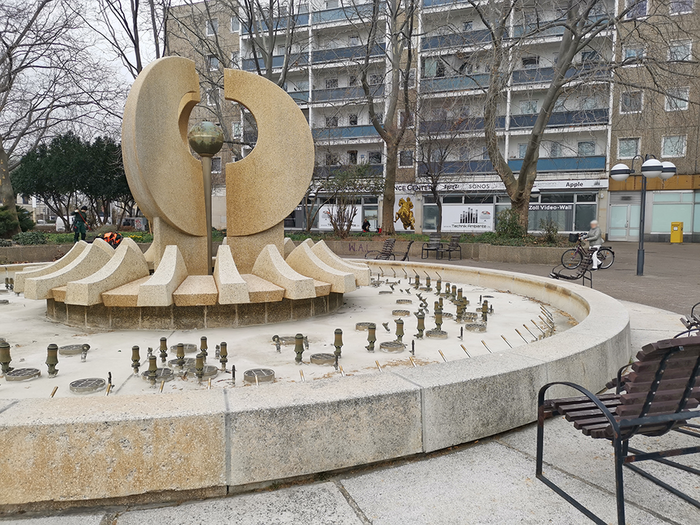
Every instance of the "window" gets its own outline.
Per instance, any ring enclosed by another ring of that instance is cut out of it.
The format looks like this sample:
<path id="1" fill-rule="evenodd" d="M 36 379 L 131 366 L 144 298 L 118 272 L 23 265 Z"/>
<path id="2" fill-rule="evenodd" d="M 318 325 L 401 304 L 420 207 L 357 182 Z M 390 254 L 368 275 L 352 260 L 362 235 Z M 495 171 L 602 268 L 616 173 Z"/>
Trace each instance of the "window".
<path id="1" fill-rule="evenodd" d="M 213 36 L 217 34 L 218 32 L 218 19 L 210 19 L 206 21 L 206 35 L 209 36 Z"/>
<path id="2" fill-rule="evenodd" d="M 326 9 L 334 9 L 338 7 L 340 5 L 339 4 L 338 0 L 326 0 L 325 5 Z"/>
<path id="3" fill-rule="evenodd" d="M 355 150 L 350 150 L 347 152 L 348 158 L 348 164 L 352 165 L 356 165 L 358 160 L 358 152 Z"/>
<path id="4" fill-rule="evenodd" d="M 413 167 L 413 150 L 404 150 L 399 153 L 399 167 Z"/>
<path id="5" fill-rule="evenodd" d="M 618 141 L 618 159 L 629 159 L 639 154 L 640 148 L 640 138 L 619 138 Z"/>
<path id="6" fill-rule="evenodd" d="M 490 159 L 487 146 L 483 146 L 482 149 L 482 157 L 481 155 L 482 160 L 490 160 Z"/>
<path id="7" fill-rule="evenodd" d="M 355 35 L 353 35 L 349 37 L 348 42 L 349 46 L 359 46 L 360 44 L 360 40 L 359 36 Z"/>
<path id="8" fill-rule="evenodd" d="M 349 126 L 357 126 L 358 124 L 358 115 L 356 114 L 350 114 L 348 118 L 348 122 Z"/>
<path id="9" fill-rule="evenodd" d="M 340 163 L 338 155 L 334 153 L 326 153 L 326 155 L 325 162 L 327 166 L 330 166 L 339 165 Z"/>
<path id="10" fill-rule="evenodd" d="M 210 106 L 214 106 L 217 104 L 218 100 L 218 90 L 214 89 L 206 91 L 207 99 L 207 105 Z"/>
<path id="11" fill-rule="evenodd" d="M 326 79 L 325 81 L 325 85 L 326 89 L 333 89 L 338 88 L 338 80 L 337 78 L 333 78 L 331 79 Z"/>
<path id="12" fill-rule="evenodd" d="M 522 62 L 523 68 L 528 69 L 537 68 L 539 65 L 539 56 L 531 56 L 529 57 L 524 57 L 522 58 Z"/>
<path id="13" fill-rule="evenodd" d="M 368 151 L 369 164 L 372 164 L 377 165 L 382 163 L 382 155 L 381 151 L 370 151 L 369 153 Z"/>
<path id="14" fill-rule="evenodd" d="M 589 141 L 578 142 L 578 157 L 589 157 L 595 155 L 595 142 Z"/>
<path id="15" fill-rule="evenodd" d="M 669 5 L 669 13 L 672 15 L 685 13 L 689 13 L 693 11 L 693 0 L 670 0 Z"/>
<path id="16" fill-rule="evenodd" d="M 219 69 L 219 61 L 217 57 L 211 54 L 208 58 L 208 66 L 210 71 L 215 71 Z"/>
<path id="17" fill-rule="evenodd" d="M 359 85 L 358 77 L 355 75 L 350 75 L 349 78 L 349 86 L 355 86 Z"/>
<path id="18" fill-rule="evenodd" d="M 686 135 L 680 136 L 667 136 L 662 138 L 662 157 L 684 157 L 686 152 Z"/>
<path id="19" fill-rule="evenodd" d="M 620 103 L 620 113 L 636 113 L 642 111 L 643 99 L 643 91 L 628 91 L 621 94 Z"/>
<path id="20" fill-rule="evenodd" d="M 597 51 L 593 50 L 583 51 L 581 55 L 581 59 L 583 64 L 593 64 L 601 62 L 601 56 Z"/>
<path id="21" fill-rule="evenodd" d="M 334 127 L 338 127 L 338 117 L 336 116 L 333 116 L 329 117 L 325 117 L 325 127 L 328 128 Z"/>
<path id="22" fill-rule="evenodd" d="M 520 102 L 520 106 L 521 114 L 536 114 L 538 111 L 538 101 L 528 100 Z"/>
<path id="23" fill-rule="evenodd" d="M 673 88 L 669 89 L 669 92 L 666 97 L 665 107 L 666 111 L 676 111 L 687 110 L 689 106 L 689 87 L 683 87 L 681 88 Z"/>
<path id="24" fill-rule="evenodd" d="M 526 153 L 528 144 L 526 143 L 521 143 L 519 144 L 518 145 L 518 158 L 524 158 Z"/>
<path id="25" fill-rule="evenodd" d="M 219 157 L 213 157 L 211 160 L 211 171 L 214 173 L 220 173 L 221 171 L 221 158 Z"/>
<path id="26" fill-rule="evenodd" d="M 411 112 L 401 111 L 400 114 L 400 126 L 409 128 L 413 127 L 414 123 L 413 115 Z"/>
<path id="27" fill-rule="evenodd" d="M 415 86 L 415 78 L 416 70 L 414 69 L 410 69 L 408 73 L 408 87 L 411 88 Z M 405 70 L 401 70 L 402 81 L 404 78 L 405 80 L 406 74 Z"/>
<path id="28" fill-rule="evenodd" d="M 275 48 L 275 52 L 274 54 L 278 56 L 284 56 L 286 53 L 286 45 L 279 45 Z"/>
<path id="29" fill-rule="evenodd" d="M 594 96 L 583 96 L 580 101 L 580 106 L 581 110 L 593 110 L 597 108 L 597 98 Z"/>
<path id="30" fill-rule="evenodd" d="M 370 85 L 378 85 L 383 83 L 383 79 L 382 75 L 376 74 L 370 74 L 368 80 Z"/>
<path id="31" fill-rule="evenodd" d="M 554 158 L 558 158 L 563 156 L 562 151 L 562 147 L 561 143 L 553 141 L 550 146 L 550 157 Z"/>
<path id="32" fill-rule="evenodd" d="M 628 11 L 624 14 L 626 19 L 631 19 L 640 18 L 646 16 L 647 12 L 647 0 L 626 0 L 626 4 L 625 9 Z"/>
<path id="33" fill-rule="evenodd" d="M 440 59 L 438 59 L 436 64 L 436 68 L 435 77 L 436 77 L 440 78 L 445 77 L 445 62 Z"/>
<path id="34" fill-rule="evenodd" d="M 645 54 L 645 50 L 643 45 L 635 45 L 633 46 L 623 46 L 623 64 L 632 64 L 640 62 L 644 59 Z"/>
<path id="35" fill-rule="evenodd" d="M 233 16 L 234 17 L 231 17 L 230 27 L 230 31 L 233 32 L 238 32 L 240 29 L 240 25 L 239 21 L 237 17 Z"/>
<path id="36" fill-rule="evenodd" d="M 232 133 L 233 137 L 238 138 L 242 136 L 242 126 L 240 122 L 233 122 L 232 125 Z"/>
<path id="37" fill-rule="evenodd" d="M 464 32 L 468 32 L 473 31 L 473 21 L 465 21 L 463 24 L 463 30 Z"/>
<path id="38" fill-rule="evenodd" d="M 670 43 L 669 48 L 668 61 L 691 61 L 691 56 L 692 44 L 690 40 L 686 40 L 682 41 L 675 41 Z"/>

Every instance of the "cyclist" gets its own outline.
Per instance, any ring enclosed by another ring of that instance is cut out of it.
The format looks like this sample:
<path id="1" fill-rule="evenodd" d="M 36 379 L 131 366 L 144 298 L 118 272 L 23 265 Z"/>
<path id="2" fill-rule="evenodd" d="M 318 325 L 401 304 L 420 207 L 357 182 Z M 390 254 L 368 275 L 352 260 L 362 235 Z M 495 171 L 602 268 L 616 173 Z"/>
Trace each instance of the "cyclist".
<path id="1" fill-rule="evenodd" d="M 592 253 L 592 271 L 597 270 L 600 262 L 597 256 L 597 252 L 601 247 L 603 242 L 601 229 L 599 228 L 597 219 L 590 222 L 590 231 L 583 236 L 589 242 L 589 247 Z"/>

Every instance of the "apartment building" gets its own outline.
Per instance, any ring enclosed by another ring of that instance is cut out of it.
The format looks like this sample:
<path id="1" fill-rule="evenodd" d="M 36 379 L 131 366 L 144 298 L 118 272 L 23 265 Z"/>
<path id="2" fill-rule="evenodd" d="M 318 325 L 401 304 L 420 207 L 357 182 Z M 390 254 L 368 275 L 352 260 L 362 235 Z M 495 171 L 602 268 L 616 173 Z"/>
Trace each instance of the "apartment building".
<path id="1" fill-rule="evenodd" d="M 432 158 L 425 159 L 427 143 L 446 152 L 440 163 L 442 172 L 438 186 L 443 206 L 443 232 L 476 232 L 492 230 L 497 213 L 511 205 L 504 187 L 490 161 L 484 140 L 484 99 L 489 80 L 490 38 L 474 6 L 466 0 L 422 0 L 415 14 L 414 57 L 410 78 L 411 98 L 416 102 L 410 117 L 403 113 L 397 118 L 410 118 L 410 129 L 398 158 L 397 199 L 408 197 L 414 202 L 417 230 L 435 231 L 437 208 L 427 175 Z M 385 171 L 386 149 L 371 123 L 359 77 L 359 65 L 365 59 L 371 3 L 334 0 L 303 0 L 293 5 L 293 18 L 282 4 L 272 32 L 263 21 L 241 26 L 228 10 L 217 16 L 218 36 L 231 39 L 231 48 L 239 52 L 233 66 L 252 72 L 266 72 L 272 81 L 278 81 L 297 102 L 311 126 L 316 145 L 316 179 L 348 166 L 364 163 L 377 175 Z M 562 232 L 586 230 L 591 219 L 598 219 L 606 232 L 609 220 L 618 224 L 621 211 L 610 206 L 635 193 L 632 179 L 619 188 L 608 176 L 611 165 L 617 162 L 619 140 L 638 136 L 626 131 L 631 125 L 626 111 L 620 112 L 621 94 L 607 64 L 631 50 L 620 45 L 617 32 L 611 29 L 598 32 L 588 48 L 579 53 L 567 74 L 573 79 L 555 105 L 539 149 L 538 174 L 530 205 L 530 230 L 539 230 L 542 219 L 555 221 Z M 509 78 L 499 98 L 497 133 L 501 152 L 515 173 L 521 168 L 529 137 L 553 75 L 564 27 L 554 22 L 563 17 L 561 6 L 554 0 L 547 2 L 523 2 L 509 19 L 507 33 L 517 45 L 508 52 Z M 380 37 L 370 53 L 368 78 L 379 112 L 385 107 L 389 66 L 386 41 Z M 360 211 L 356 218 L 357 228 L 366 217 L 375 228 L 381 215 L 381 198 L 359 195 Z M 689 161 L 677 163 L 681 177 L 665 183 L 665 189 L 692 190 L 696 171 Z M 255 130 L 241 112 L 231 122 L 247 141 L 240 151 L 243 156 L 254 144 Z M 290 229 L 305 227 L 304 202 L 284 223 Z M 625 8 L 625 2 L 641 0 L 606 0 L 590 16 Z M 658 120 L 657 134 L 679 122 L 674 113 L 663 110 L 665 121 Z M 697 121 L 686 117 L 686 145 L 697 139 Z M 376 33 L 383 36 L 389 29 L 389 22 L 380 16 Z M 274 52 L 267 62 L 258 51 L 261 42 Z M 680 195 L 681 202 L 695 209 L 695 196 Z M 313 227 L 331 229 L 321 213 Z M 692 9 L 692 0 L 674 0 L 686 8 Z M 659 137 L 671 148 L 679 139 Z M 653 126 L 635 128 L 652 134 Z M 633 238 L 633 230 L 624 237 Z"/>

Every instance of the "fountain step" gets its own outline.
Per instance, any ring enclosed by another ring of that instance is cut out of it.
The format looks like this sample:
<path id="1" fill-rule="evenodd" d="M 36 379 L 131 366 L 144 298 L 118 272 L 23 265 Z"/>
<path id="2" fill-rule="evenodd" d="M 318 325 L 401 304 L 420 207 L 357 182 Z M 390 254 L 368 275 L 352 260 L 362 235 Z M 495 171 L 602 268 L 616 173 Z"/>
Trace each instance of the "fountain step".
<path id="1" fill-rule="evenodd" d="M 102 294 L 102 300 L 106 307 L 137 307 L 138 295 L 140 285 L 148 281 L 150 277 L 143 277 L 132 282 L 123 285 L 103 293 Z"/>
<path id="2" fill-rule="evenodd" d="M 327 296 L 330 295 L 332 284 L 317 280 L 314 280 L 314 284 L 316 292 L 317 297 Z"/>
<path id="3" fill-rule="evenodd" d="M 215 305 L 218 298 L 218 290 L 213 276 L 209 275 L 189 275 L 173 293 L 173 299 L 176 306 L 202 306 Z"/>
<path id="4" fill-rule="evenodd" d="M 285 291 L 284 289 L 264 279 L 252 274 L 242 274 L 241 276 L 247 283 L 251 303 L 277 302 L 283 299 Z"/>
<path id="5" fill-rule="evenodd" d="M 60 286 L 62 287 L 57 287 L 52 289 L 50 293 L 56 302 L 65 303 L 65 299 L 67 290 L 67 286 Z"/>

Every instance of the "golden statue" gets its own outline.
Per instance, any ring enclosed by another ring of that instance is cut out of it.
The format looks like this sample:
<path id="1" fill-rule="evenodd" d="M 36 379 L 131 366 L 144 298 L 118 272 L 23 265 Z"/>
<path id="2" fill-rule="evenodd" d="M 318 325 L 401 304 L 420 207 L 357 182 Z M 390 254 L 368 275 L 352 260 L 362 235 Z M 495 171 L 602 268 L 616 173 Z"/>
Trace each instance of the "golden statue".
<path id="1" fill-rule="evenodd" d="M 403 225 L 404 229 L 414 229 L 415 223 L 414 216 L 412 210 L 414 206 L 409 196 L 406 199 L 402 198 L 399 201 L 399 209 L 395 217 L 395 222 L 400 219 Z"/>

